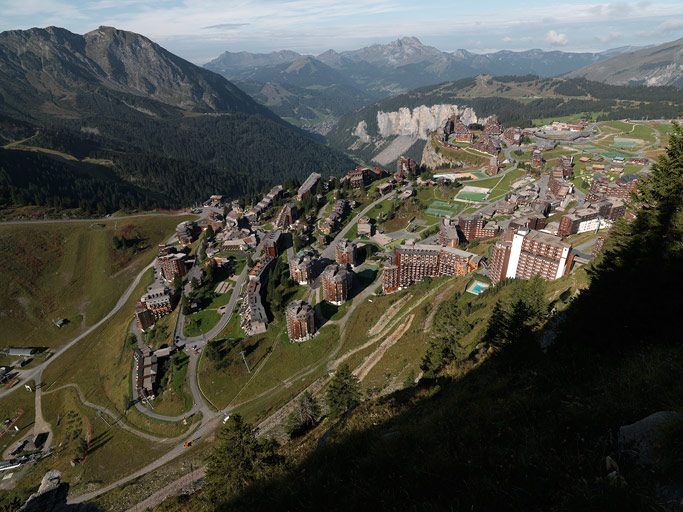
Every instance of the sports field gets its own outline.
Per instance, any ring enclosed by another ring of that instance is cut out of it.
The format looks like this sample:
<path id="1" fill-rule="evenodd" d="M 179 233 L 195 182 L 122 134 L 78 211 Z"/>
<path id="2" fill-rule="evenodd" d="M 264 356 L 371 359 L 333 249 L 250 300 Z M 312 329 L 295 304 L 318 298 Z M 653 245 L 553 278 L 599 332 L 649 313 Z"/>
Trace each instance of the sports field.
<path id="1" fill-rule="evenodd" d="M 451 217 L 456 216 L 459 212 L 463 210 L 466 205 L 462 204 L 455 204 L 444 201 L 439 200 L 435 200 L 430 203 L 428 208 L 424 212 L 430 215 L 437 217 Z"/>
<path id="2" fill-rule="evenodd" d="M 470 186 L 466 186 L 461 190 L 460 190 L 454 199 L 464 201 L 471 202 L 480 202 L 486 200 L 490 191 L 490 189 L 482 187 Z"/>
<path id="3" fill-rule="evenodd" d="M 469 192 L 461 191 L 456 195 L 456 199 L 475 202 L 480 202 L 486 199 L 487 195 L 486 193 L 473 192 Z"/>

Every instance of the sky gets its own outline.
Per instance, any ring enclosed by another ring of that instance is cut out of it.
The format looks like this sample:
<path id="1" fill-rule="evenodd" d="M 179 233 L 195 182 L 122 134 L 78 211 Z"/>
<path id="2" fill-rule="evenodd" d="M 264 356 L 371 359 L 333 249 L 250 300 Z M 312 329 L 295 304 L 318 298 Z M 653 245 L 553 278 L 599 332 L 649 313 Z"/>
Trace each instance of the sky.
<path id="1" fill-rule="evenodd" d="M 82 34 L 103 24 L 140 33 L 188 60 L 201 64 L 226 51 L 267 52 L 286 48 L 309 54 L 317 54 L 328 49 L 343 50 L 355 49 L 375 43 L 385 43 L 404 36 L 417 36 L 424 42 L 447 52 L 462 48 L 476 52 L 488 52 L 502 49 L 521 50 L 536 48 L 569 51 L 597 51 L 623 46 L 657 44 L 683 37 L 683 2 L 679 0 L 656 0 L 601 2 L 563 0 L 558 2 L 494 0 L 479 2 L 458 0 L 95 0 L 0 0 L 0 31 L 55 25 Z"/>

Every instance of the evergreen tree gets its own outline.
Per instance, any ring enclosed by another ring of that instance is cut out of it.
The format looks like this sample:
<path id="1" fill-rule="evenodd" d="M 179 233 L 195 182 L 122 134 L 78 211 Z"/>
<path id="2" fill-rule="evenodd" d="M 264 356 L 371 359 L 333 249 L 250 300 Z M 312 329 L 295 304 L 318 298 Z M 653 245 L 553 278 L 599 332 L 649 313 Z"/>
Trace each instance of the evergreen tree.
<path id="1" fill-rule="evenodd" d="M 483 340 L 493 346 L 500 346 L 508 340 L 509 332 L 509 322 L 507 313 L 504 309 L 500 300 L 498 300 L 495 305 L 492 311 Z"/>
<path id="2" fill-rule="evenodd" d="M 204 489 L 205 495 L 213 506 L 223 503 L 257 480 L 262 480 L 272 476 L 283 467 L 283 458 L 277 454 L 277 443 L 271 439 L 257 439 L 252 426 L 243 420 L 240 415 L 233 415 L 218 433 L 213 452 L 208 458 Z"/>
<path id="3" fill-rule="evenodd" d="M 344 364 L 338 368 L 329 385 L 326 395 L 326 399 L 329 410 L 331 416 L 338 416 L 344 413 L 359 403 L 361 397 L 360 384 L 356 376 L 353 375 L 348 365 Z"/>
<path id="4" fill-rule="evenodd" d="M 313 427 L 316 423 L 320 414 L 320 408 L 317 402 L 311 393 L 306 391 L 299 400 L 296 409 L 290 413 L 287 419 L 286 428 L 286 432 L 290 437 L 294 437 Z"/>

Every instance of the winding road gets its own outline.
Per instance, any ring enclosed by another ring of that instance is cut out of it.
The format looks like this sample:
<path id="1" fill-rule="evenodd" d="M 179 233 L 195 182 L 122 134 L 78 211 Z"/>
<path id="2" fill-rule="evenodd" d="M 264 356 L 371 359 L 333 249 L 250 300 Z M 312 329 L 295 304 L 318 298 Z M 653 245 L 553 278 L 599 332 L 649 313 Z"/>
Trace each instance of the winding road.
<path id="1" fill-rule="evenodd" d="M 46 368 L 77 343 L 89 335 L 109 320 L 123 308 L 144 277 L 154 265 L 154 261 L 142 269 L 116 303 L 112 310 L 97 322 L 89 327 L 83 332 L 55 351 L 51 357 L 42 363 L 28 370 L 18 370 L 17 375 L 19 381 L 16 385 L 9 389 L 4 389 L 0 390 L 0 398 L 8 395 L 32 380 L 39 380 L 42 373 Z M 37 387 L 41 382 L 36 382 Z"/>

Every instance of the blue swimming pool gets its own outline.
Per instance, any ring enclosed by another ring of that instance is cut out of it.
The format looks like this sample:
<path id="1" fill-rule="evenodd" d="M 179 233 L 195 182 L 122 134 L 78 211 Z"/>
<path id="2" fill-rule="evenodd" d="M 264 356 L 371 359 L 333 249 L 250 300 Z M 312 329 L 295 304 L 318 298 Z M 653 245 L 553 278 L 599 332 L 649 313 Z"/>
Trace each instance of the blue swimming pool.
<path id="1" fill-rule="evenodd" d="M 481 282 L 475 282 L 469 287 L 467 291 L 475 295 L 478 295 L 484 291 L 489 288 L 489 285 L 485 283 Z"/>

